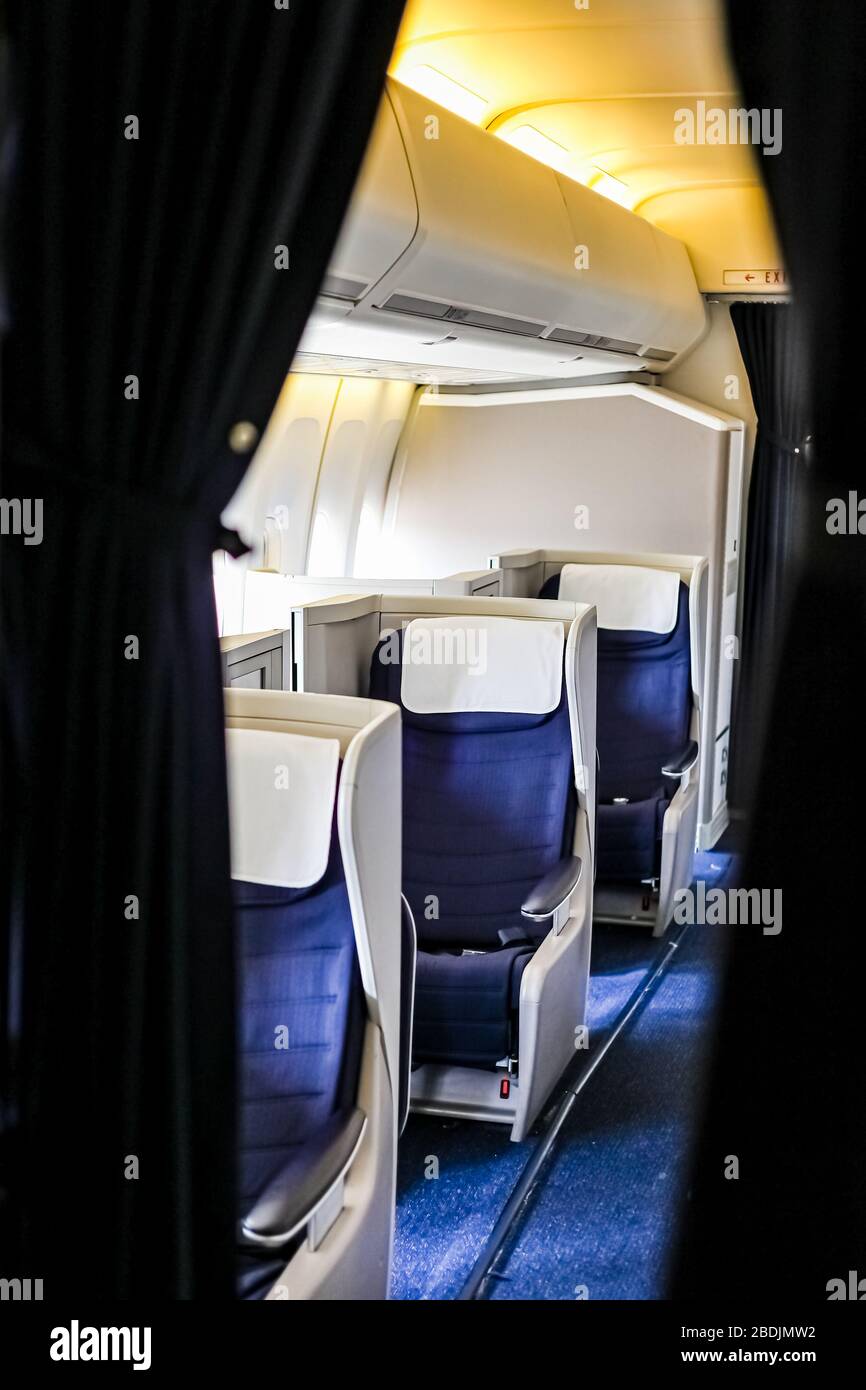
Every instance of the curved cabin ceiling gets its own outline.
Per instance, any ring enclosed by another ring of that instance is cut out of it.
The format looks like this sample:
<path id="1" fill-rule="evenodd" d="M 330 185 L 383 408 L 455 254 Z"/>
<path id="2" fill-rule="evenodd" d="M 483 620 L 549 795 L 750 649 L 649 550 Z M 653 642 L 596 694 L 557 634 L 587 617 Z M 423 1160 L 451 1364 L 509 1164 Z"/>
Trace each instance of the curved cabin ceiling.
<path id="1" fill-rule="evenodd" d="M 702 291 L 744 292 L 732 283 L 730 271 L 777 270 L 782 264 L 758 167 L 766 156 L 747 143 L 677 143 L 678 110 L 729 111 L 743 106 L 728 59 L 720 4 L 715 0 L 585 0 L 585 9 L 572 0 L 409 0 L 390 68 L 394 76 L 574 178 L 615 199 L 686 243 Z M 754 288 L 765 294 L 784 291 L 784 285 L 759 283 Z"/>

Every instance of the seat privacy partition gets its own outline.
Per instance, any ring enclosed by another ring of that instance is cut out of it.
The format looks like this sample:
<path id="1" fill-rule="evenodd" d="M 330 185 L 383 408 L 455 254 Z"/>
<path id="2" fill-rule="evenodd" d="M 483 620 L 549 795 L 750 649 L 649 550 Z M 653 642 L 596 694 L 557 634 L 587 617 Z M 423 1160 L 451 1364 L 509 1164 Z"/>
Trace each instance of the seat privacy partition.
<path id="1" fill-rule="evenodd" d="M 248 568 L 244 559 L 235 560 L 224 552 L 217 552 L 213 559 L 215 597 L 220 635 L 224 637 L 289 628 L 292 609 L 298 605 L 332 597 L 384 592 L 455 596 L 494 596 L 500 593 L 501 576 L 489 567 L 463 571 L 436 578 L 401 578 L 326 576 L 303 574 L 286 574 L 270 569 Z"/>
<path id="2" fill-rule="evenodd" d="M 400 705 L 403 722 L 403 889 L 413 910 L 419 942 L 411 1103 L 418 1110 L 507 1123 L 513 1139 L 523 1138 L 575 1049 L 585 1017 L 592 913 L 595 806 L 595 610 L 581 603 L 381 594 L 306 605 L 295 614 L 298 663 L 305 687 L 369 694 Z"/>
<path id="3" fill-rule="evenodd" d="M 676 891 L 690 886 L 698 823 L 700 770 L 712 767 L 712 757 L 704 748 L 706 664 L 707 561 L 698 556 L 616 555 L 537 551 L 509 553 L 501 558 L 507 588 L 534 589 L 543 598 L 563 597 L 596 604 L 598 616 L 598 739 L 599 773 L 596 920 L 647 921 L 661 935 L 671 918 Z"/>
<path id="4" fill-rule="evenodd" d="M 242 689 L 226 691 L 226 727 L 240 998 L 239 1292 L 246 1298 L 374 1299 L 387 1297 L 390 1276 L 401 1071 L 408 1076 L 408 1028 L 401 1029 L 402 979 L 412 974 L 412 950 L 406 951 L 400 899 L 400 717 L 395 707 L 371 701 Z"/>

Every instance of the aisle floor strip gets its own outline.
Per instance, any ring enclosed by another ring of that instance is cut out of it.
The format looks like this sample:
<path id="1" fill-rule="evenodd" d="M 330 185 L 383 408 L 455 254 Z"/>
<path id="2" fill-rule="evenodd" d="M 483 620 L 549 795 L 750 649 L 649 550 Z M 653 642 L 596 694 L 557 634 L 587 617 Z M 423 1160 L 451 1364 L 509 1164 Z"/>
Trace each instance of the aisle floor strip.
<path id="1" fill-rule="evenodd" d="M 598 1051 L 573 1084 L 566 1091 L 550 1123 L 530 1157 L 458 1296 L 458 1302 L 484 1299 L 489 1281 L 499 1277 L 494 1267 L 522 1222 L 545 1169 L 554 1154 L 560 1133 L 575 1104 L 615 1042 L 658 986 L 690 928 L 690 923 L 681 926 L 662 947 L 655 963 L 630 997 Z"/>

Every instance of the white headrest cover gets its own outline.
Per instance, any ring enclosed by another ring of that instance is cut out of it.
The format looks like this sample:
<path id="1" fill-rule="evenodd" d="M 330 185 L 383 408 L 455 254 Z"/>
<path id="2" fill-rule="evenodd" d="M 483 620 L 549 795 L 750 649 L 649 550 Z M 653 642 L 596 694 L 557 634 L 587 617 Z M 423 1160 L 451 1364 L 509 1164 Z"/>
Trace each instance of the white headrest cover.
<path id="1" fill-rule="evenodd" d="M 340 750 L 339 741 L 272 731 L 231 728 L 226 730 L 231 841 L 231 875 L 236 879 L 274 886 L 298 888 L 314 885 L 324 874 L 328 861 Z"/>
<path id="2" fill-rule="evenodd" d="M 673 631 L 677 618 L 680 577 L 677 572 L 636 566 L 616 565 L 566 564 L 561 572 L 559 598 L 563 600 L 596 605 L 598 628 L 644 631 L 662 634 Z"/>
<path id="3" fill-rule="evenodd" d="M 494 712 L 539 714 L 551 712 L 559 705 L 562 685 L 564 630 L 563 623 L 499 617 L 446 616 L 411 620 L 404 633 L 401 696 L 404 706 L 415 713 L 428 714 L 489 711 Z"/>

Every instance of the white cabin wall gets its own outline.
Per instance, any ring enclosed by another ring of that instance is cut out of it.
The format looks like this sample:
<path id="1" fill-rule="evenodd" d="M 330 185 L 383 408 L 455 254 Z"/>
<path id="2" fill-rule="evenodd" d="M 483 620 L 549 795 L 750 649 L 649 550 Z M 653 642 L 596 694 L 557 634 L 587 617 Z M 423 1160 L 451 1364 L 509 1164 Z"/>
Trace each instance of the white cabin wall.
<path id="1" fill-rule="evenodd" d="M 394 454 L 416 387 L 410 382 L 292 373 L 287 379 L 252 464 L 223 515 L 224 524 L 237 530 L 252 550 L 237 562 L 219 551 L 214 560 L 215 589 L 220 633 L 227 635 L 278 625 L 284 605 L 278 575 L 304 574 L 311 562 L 318 574 L 352 576 L 358 564 L 370 566 L 370 574 L 376 576 L 386 490 Z M 270 574 L 254 573 L 261 570 L 266 561 Z"/>
<path id="2" fill-rule="evenodd" d="M 252 567 L 262 564 L 261 544 L 268 515 L 282 522 L 282 542 L 275 567 L 285 573 L 304 570 L 313 504 L 333 410 L 342 383 L 338 377 L 289 374 L 254 459 L 224 514 L 224 521 L 235 528 L 254 549 L 247 562 Z"/>
<path id="3" fill-rule="evenodd" d="M 313 508 L 305 571 L 313 576 L 375 575 L 388 475 L 415 388 L 414 383 L 349 377 L 340 383 L 320 467 Z"/>
<path id="4" fill-rule="evenodd" d="M 401 448 L 400 466 L 394 473 L 400 495 L 392 500 L 393 528 L 383 552 L 383 574 L 431 577 L 485 564 L 489 555 L 514 547 L 550 547 L 710 554 L 718 539 L 720 470 L 728 435 L 633 397 L 621 395 L 477 407 L 422 405 Z M 580 507 L 587 508 L 588 526 L 576 527 Z"/>
<path id="5" fill-rule="evenodd" d="M 741 419 L 745 423 L 744 496 L 748 494 L 748 485 L 757 421 L 747 373 L 730 316 L 730 305 L 710 302 L 708 306 L 709 327 L 706 336 L 662 381 L 663 387 Z"/>

